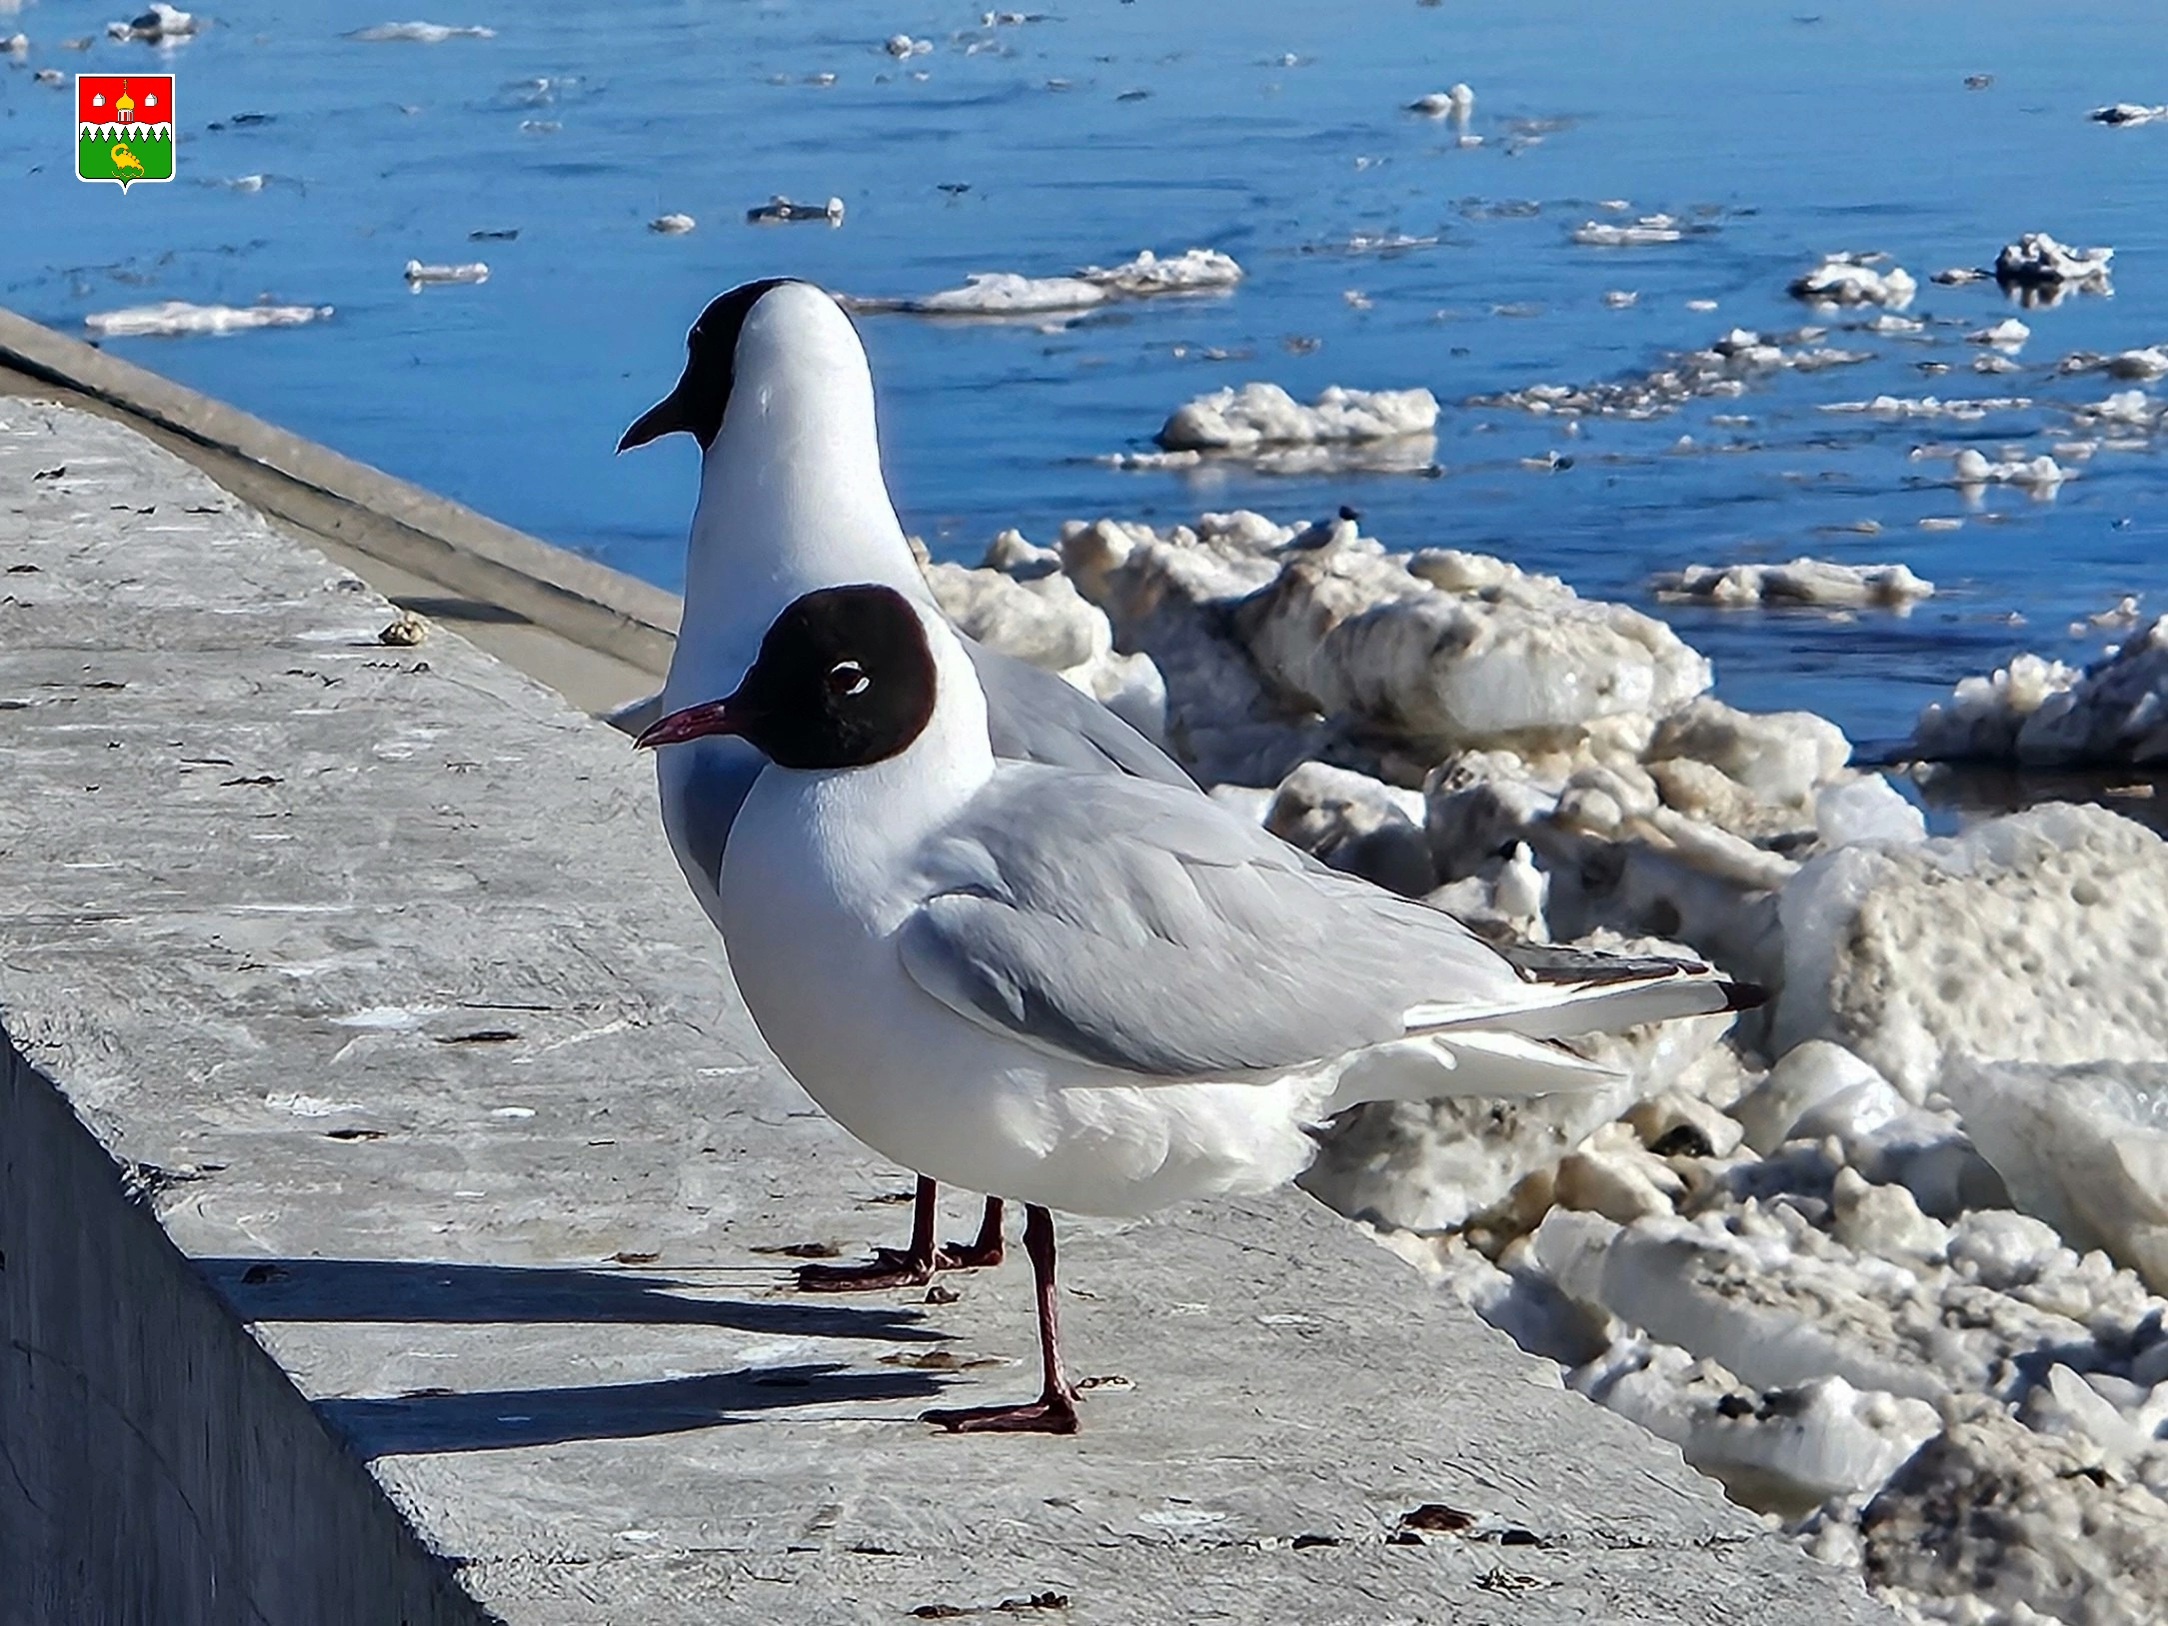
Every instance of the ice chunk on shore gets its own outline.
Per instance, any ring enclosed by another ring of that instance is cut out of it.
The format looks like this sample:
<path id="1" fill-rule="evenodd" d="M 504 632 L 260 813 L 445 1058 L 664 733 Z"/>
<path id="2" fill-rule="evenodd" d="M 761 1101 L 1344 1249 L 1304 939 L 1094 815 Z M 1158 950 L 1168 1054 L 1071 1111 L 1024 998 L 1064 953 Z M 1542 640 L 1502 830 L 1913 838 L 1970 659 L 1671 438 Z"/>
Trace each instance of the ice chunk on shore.
<path id="1" fill-rule="evenodd" d="M 1822 262 L 1794 279 L 1787 287 L 1792 296 L 1812 303 L 1836 305 L 1875 304 L 1898 310 L 1908 306 L 1918 290 L 1916 280 L 1900 266 L 1883 269 L 1884 254 L 1830 254 Z"/>
<path id="2" fill-rule="evenodd" d="M 440 43 L 456 38 L 490 39 L 495 37 L 495 30 L 483 26 L 461 25 L 444 25 L 420 21 L 378 24 L 353 31 L 346 37 L 361 42 L 397 42 Z"/>
<path id="3" fill-rule="evenodd" d="M 263 305 L 244 307 L 198 305 L 178 300 L 87 315 L 84 326 L 107 338 L 199 334 L 220 335 L 260 328 L 297 326 L 332 317 L 333 306 Z"/>
<path id="4" fill-rule="evenodd" d="M 1940 1080 L 1978 1149 L 1998 1171 L 2023 1211 L 2045 1221 L 2074 1249 L 2102 1248 L 2118 1262 L 2139 1272 L 2156 1291 L 2168 1291 L 2168 1062 L 2092 1062 L 2060 1067 L 1965 1061 L 1954 1065 Z"/>
<path id="5" fill-rule="evenodd" d="M 1277 383 L 1253 382 L 1238 388 L 1225 388 L 1190 401 L 1171 415 L 1156 437 L 1162 448 L 1243 451 L 1270 446 L 1355 442 L 1427 434 L 1435 428 L 1439 410 L 1435 396 L 1425 388 L 1373 391 L 1330 386 L 1309 406 L 1302 405 Z"/>
<path id="6" fill-rule="evenodd" d="M 2168 845 L 2143 826 L 2096 807 L 2049 804 L 1976 825 L 1962 835 L 1903 847 L 1852 845 L 1808 862 L 1782 894 L 1784 973 L 1771 1036 L 1780 1050 L 1816 1036 L 1842 1044 L 1875 1066 L 1912 1101 L 1923 1100 L 1953 1056 L 2050 1063 L 2168 1057 L 2168 960 L 2160 953 L 2168 923 Z"/>
<path id="7" fill-rule="evenodd" d="M 1908 749 L 1916 759 L 2004 761 L 2039 767 L 2154 766 L 2168 763 L 2168 616 L 2081 672 L 2035 655 L 2022 655 L 1990 676 L 1962 679 L 1948 701 L 1933 703 L 1921 713 Z"/>
<path id="8" fill-rule="evenodd" d="M 1310 761 L 1297 768 L 1275 790 L 1262 822 L 1268 830 L 1340 870 L 1359 875 L 1404 896 L 1421 897 L 1438 885 L 1423 827 L 1424 805 L 1420 792 L 1399 790 L 1361 773 Z"/>
<path id="9" fill-rule="evenodd" d="M 2000 283 L 2017 286 L 2070 285 L 2099 290 L 2107 289 L 2114 249 L 2107 247 L 2076 248 L 2064 245 L 2045 232 L 2029 232 L 1999 251 L 1993 272 Z"/>
<path id="10" fill-rule="evenodd" d="M 1107 616 L 1080 596 L 1071 581 L 1057 570 L 1039 570 L 1039 552 L 1013 533 L 1004 533 L 989 554 L 989 565 L 974 569 L 944 562 L 926 565 L 927 580 L 944 612 L 966 635 L 1016 658 L 1055 673 L 1097 699 L 1150 738 L 1163 739 L 1166 725 L 1166 685 L 1148 655 L 1116 653 Z M 1025 567 L 1014 571 L 995 567 L 999 561 L 1018 561 Z"/>
<path id="11" fill-rule="evenodd" d="M 1725 567 L 1694 565 L 1680 571 L 1660 574 L 1653 583 L 1661 600 L 1710 603 L 1726 607 L 1771 604 L 1839 606 L 1878 606 L 1903 609 L 1934 594 L 1934 586 L 1901 564 L 1851 565 L 1803 557 L 1786 564 L 1741 564 Z"/>

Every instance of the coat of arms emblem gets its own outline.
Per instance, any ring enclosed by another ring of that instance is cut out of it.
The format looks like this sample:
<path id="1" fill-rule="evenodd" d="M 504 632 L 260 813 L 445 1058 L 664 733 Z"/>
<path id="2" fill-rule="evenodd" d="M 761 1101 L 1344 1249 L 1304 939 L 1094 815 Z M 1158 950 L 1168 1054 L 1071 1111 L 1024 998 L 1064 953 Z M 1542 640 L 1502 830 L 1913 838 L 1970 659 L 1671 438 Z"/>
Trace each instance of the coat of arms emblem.
<path id="1" fill-rule="evenodd" d="M 134 182 L 170 182 L 175 171 L 174 78 L 170 75 L 78 75 L 77 80 L 78 124 L 77 174 L 82 181 L 114 181 L 124 190 Z"/>

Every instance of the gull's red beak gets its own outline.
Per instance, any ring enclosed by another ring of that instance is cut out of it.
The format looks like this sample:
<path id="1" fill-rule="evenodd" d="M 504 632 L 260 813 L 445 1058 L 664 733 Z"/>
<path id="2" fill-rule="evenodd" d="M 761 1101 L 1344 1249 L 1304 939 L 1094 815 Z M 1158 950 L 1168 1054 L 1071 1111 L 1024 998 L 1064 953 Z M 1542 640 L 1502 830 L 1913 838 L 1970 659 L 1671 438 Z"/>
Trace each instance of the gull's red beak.
<path id="1" fill-rule="evenodd" d="M 687 742 L 698 738 L 739 734 L 746 719 L 742 708 L 733 706 L 734 696 L 684 708 L 664 716 L 638 736 L 634 743 L 636 748 L 647 749 Z"/>

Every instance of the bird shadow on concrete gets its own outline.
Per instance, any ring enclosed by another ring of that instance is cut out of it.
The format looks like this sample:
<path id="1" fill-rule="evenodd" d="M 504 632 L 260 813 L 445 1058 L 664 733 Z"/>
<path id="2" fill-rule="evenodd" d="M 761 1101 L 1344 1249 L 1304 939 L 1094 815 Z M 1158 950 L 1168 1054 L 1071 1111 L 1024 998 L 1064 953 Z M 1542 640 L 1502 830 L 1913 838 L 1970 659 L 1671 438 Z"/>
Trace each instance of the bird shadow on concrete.
<path id="1" fill-rule="evenodd" d="M 554 1322 L 702 1326 L 773 1335 L 929 1342 L 944 1338 L 915 1310 L 878 1305 L 852 1305 L 791 1299 L 745 1299 L 716 1296 L 697 1286 L 662 1275 L 556 1266 L 506 1266 L 394 1260 L 220 1258 L 193 1261 L 209 1283 L 243 1321 L 403 1322 L 469 1324 Z"/>
<path id="2" fill-rule="evenodd" d="M 755 1414 L 790 1407 L 829 1406 L 926 1398 L 942 1392 L 941 1380 L 920 1372 L 857 1372 L 829 1363 L 761 1368 L 622 1384 L 480 1392 L 422 1391 L 399 1397 L 320 1400 L 314 1404 L 319 1414 L 364 1460 L 389 1455 L 451 1453 L 555 1444 L 567 1441 L 648 1437 L 752 1421 Z"/>

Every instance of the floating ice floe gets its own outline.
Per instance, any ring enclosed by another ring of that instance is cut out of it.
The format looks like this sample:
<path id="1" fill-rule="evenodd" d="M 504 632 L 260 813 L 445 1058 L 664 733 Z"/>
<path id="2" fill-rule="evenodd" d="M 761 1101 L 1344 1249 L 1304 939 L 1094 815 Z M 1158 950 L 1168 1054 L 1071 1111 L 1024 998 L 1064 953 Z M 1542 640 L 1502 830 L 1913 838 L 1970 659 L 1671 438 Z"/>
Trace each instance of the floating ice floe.
<path id="1" fill-rule="evenodd" d="M 1908 306 L 1918 290 L 1916 280 L 1900 266 L 1884 268 L 1887 255 L 1845 253 L 1826 256 L 1822 262 L 1791 281 L 1787 290 L 1793 297 L 1817 304 L 1842 305 L 1878 304 L 1895 310 Z"/>
<path id="2" fill-rule="evenodd" d="M 832 226 L 840 226 L 844 218 L 845 206 L 841 198 L 832 196 L 823 204 L 809 204 L 795 202 L 778 193 L 767 203 L 747 209 L 746 218 L 749 223 L 764 224 L 807 222 L 824 222 Z"/>
<path id="3" fill-rule="evenodd" d="M 899 33 L 890 37 L 884 42 L 883 49 L 889 56 L 902 60 L 931 53 L 934 49 L 933 42 L 929 39 L 914 38 L 906 33 Z"/>
<path id="4" fill-rule="evenodd" d="M 1624 309 L 1632 307 L 1638 302 L 1639 296 L 1638 291 L 1612 289 L 1604 292 L 1603 299 L 1606 306 L 1612 309 Z"/>
<path id="5" fill-rule="evenodd" d="M 1952 460 L 1953 479 L 1961 486 L 1980 486 L 1992 483 L 2013 485 L 2039 493 L 2053 493 L 2070 475 L 2051 455 L 2041 454 L 2031 458 L 1990 459 L 1976 448 L 1968 447 L 1957 451 Z"/>
<path id="6" fill-rule="evenodd" d="M 2164 413 L 2160 403 L 2139 388 L 2114 392 L 2099 402 L 2074 409 L 2075 420 L 2086 427 L 2120 427 L 2151 431 L 2164 427 Z"/>
<path id="7" fill-rule="evenodd" d="M 58 70 L 47 68 L 42 68 L 35 71 L 34 78 L 38 84 L 56 86 L 64 83 L 65 75 Z"/>
<path id="8" fill-rule="evenodd" d="M 1193 400 L 1172 413 L 1156 438 L 1163 450 L 1249 451 L 1267 447 L 1370 441 L 1431 434 L 1438 418 L 1438 402 L 1428 389 L 1369 391 L 1332 386 L 1323 391 L 1313 405 L 1303 406 L 1278 384 L 1257 381 L 1237 388 L 1225 388 Z"/>
<path id="9" fill-rule="evenodd" d="M 1431 117 L 1465 116 L 1472 108 L 1476 99 L 1473 90 L 1464 83 L 1456 83 L 1446 91 L 1425 94 L 1408 105 L 1408 111 Z"/>
<path id="10" fill-rule="evenodd" d="M 1672 356 L 1666 364 L 1643 376 L 1588 385 L 1538 384 L 1505 393 L 1470 398 L 1469 405 L 1507 407 L 1546 416 L 1623 418 L 1644 421 L 1665 415 L 1694 399 L 1742 395 L 1754 378 L 1778 370 L 1817 371 L 1871 360 L 1870 353 L 1821 344 L 1827 329 L 1812 327 L 1776 335 L 1734 328 L 1703 349 Z"/>
<path id="11" fill-rule="evenodd" d="M 696 228 L 697 223 L 694 217 L 683 213 L 670 213 L 659 216 L 648 223 L 648 230 L 659 234 L 674 235 L 689 233 Z"/>
<path id="12" fill-rule="evenodd" d="M 106 35 L 113 40 L 156 42 L 189 37 L 200 31 L 201 20 L 192 14 L 159 1 L 127 23 L 111 22 L 106 25 Z"/>
<path id="13" fill-rule="evenodd" d="M 1957 267 L 1934 272 L 1930 279 L 1934 283 L 1945 286 L 1960 286 L 1989 279 L 1993 272 L 1974 267 Z"/>
<path id="14" fill-rule="evenodd" d="M 1076 277 L 1031 278 L 1012 273 L 971 273 L 962 288 L 945 290 L 914 300 L 899 302 L 898 308 L 921 314 L 951 316 L 1006 316 L 1075 312 L 1099 306 L 1114 297 L 1106 286 Z"/>
<path id="15" fill-rule="evenodd" d="M 20 60 L 27 57 L 30 47 L 30 40 L 26 34 L 18 33 L 0 39 L 0 54 Z"/>
<path id="16" fill-rule="evenodd" d="M 1919 717 L 1907 751 L 1920 760 L 1988 760 L 2039 767 L 2168 766 L 2168 617 L 2163 617 L 2113 652 L 2080 671 L 2035 655 L 2021 655 L 1989 676 L 1963 679 L 1949 700 L 1932 704 Z"/>
<path id="17" fill-rule="evenodd" d="M 375 43 L 395 42 L 440 43 L 456 38 L 490 39 L 496 37 L 494 28 L 473 25 L 445 25 L 421 21 L 383 23 L 352 31 L 347 37 L 356 41 Z"/>
<path id="18" fill-rule="evenodd" d="M 2087 116 L 2091 121 L 2113 126 L 2133 126 L 2168 119 L 2168 105 L 2149 105 L 2124 102 L 2093 109 Z"/>
<path id="19" fill-rule="evenodd" d="M 1588 222 L 1574 229 L 1570 237 L 1578 245 L 1606 247 L 1650 246 L 1679 242 L 1685 235 L 1685 228 L 1678 219 L 1668 214 L 1659 213 L 1641 217 L 1629 223 Z"/>
<path id="20" fill-rule="evenodd" d="M 1817 410 L 1839 413 L 1864 413 L 1897 418 L 1945 418 L 1957 421 L 1978 421 L 1992 414 L 2022 410 L 2032 407 L 2032 399 L 2025 397 L 1990 397 L 1942 399 L 1934 396 L 1903 397 L 1884 394 L 1867 400 L 1824 403 Z"/>
<path id="21" fill-rule="evenodd" d="M 403 278 L 412 289 L 431 284 L 477 284 L 488 281 L 491 268 L 484 262 L 433 264 L 409 259 L 403 271 Z"/>
<path id="22" fill-rule="evenodd" d="M 1998 255 L 1994 269 L 1995 278 L 2004 285 L 2017 287 L 2066 286 L 2092 291 L 2107 291 L 2114 249 L 2109 247 L 2074 248 L 2062 244 L 2045 232 L 2032 232 L 2005 246 Z"/>
<path id="23" fill-rule="evenodd" d="M 1723 567 L 1696 565 L 1656 576 L 1654 584 L 1658 597 L 1667 601 L 1708 603 L 1729 608 L 1775 604 L 1854 607 L 1870 605 L 1904 610 L 1934 594 L 1934 586 L 1901 564 L 1851 565 L 1803 557 L 1784 564 L 1739 564 Z"/>
<path id="24" fill-rule="evenodd" d="M 260 328 L 297 326 L 332 317 L 332 306 L 264 305 L 241 307 L 198 305 L 182 301 L 167 302 L 86 315 L 85 326 L 103 338 L 204 334 L 220 335 Z"/>
<path id="25" fill-rule="evenodd" d="M 2013 350 L 2021 347 L 2029 340 L 2032 330 L 2022 321 L 2012 317 L 1966 335 L 1967 342 Z"/>
<path id="26" fill-rule="evenodd" d="M 1132 259 L 1110 267 L 1086 266 L 1075 272 L 1075 278 L 1128 297 L 1232 289 L 1245 276 L 1242 267 L 1229 255 L 1209 248 L 1193 248 L 1163 259 L 1147 248 Z"/>

